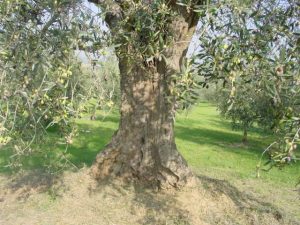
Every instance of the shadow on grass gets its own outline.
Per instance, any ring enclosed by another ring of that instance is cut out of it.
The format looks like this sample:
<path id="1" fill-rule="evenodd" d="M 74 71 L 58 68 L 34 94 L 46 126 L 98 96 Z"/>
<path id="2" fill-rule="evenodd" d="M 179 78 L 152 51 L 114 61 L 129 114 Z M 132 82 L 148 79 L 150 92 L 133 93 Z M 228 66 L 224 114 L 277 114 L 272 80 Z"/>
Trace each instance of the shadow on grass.
<path id="1" fill-rule="evenodd" d="M 274 217 L 278 221 L 282 224 L 286 224 L 284 223 L 291 218 L 285 218 L 284 213 L 271 203 L 270 202 L 266 202 L 253 196 L 248 193 L 242 192 L 236 187 L 231 184 L 225 180 L 214 179 L 209 177 L 199 175 L 198 177 L 203 187 L 208 190 L 211 195 L 217 197 L 222 195 L 222 194 L 230 198 L 239 209 L 241 212 L 245 212 L 247 216 L 253 212 L 257 212 L 260 214 L 268 214 Z M 300 224 L 295 221 L 288 221 L 292 224 Z"/>
<path id="2" fill-rule="evenodd" d="M 115 130 L 108 128 L 96 127 L 98 128 L 93 128 L 93 130 L 84 135 L 81 134 L 89 129 L 89 126 L 85 125 L 80 125 L 80 129 L 82 129 L 82 130 L 76 140 L 76 145 L 72 145 L 68 148 L 69 160 L 78 167 L 80 168 L 84 166 L 84 165 L 91 166 L 97 154 L 104 148 L 106 144 L 108 144 Z"/>
<path id="3" fill-rule="evenodd" d="M 275 207 L 270 203 L 264 202 L 255 198 L 249 194 L 243 193 L 236 188 L 235 186 L 231 185 L 228 181 L 211 178 L 206 176 L 199 175 L 197 176 L 201 182 L 203 187 L 210 192 L 211 195 L 215 197 L 219 196 L 223 194 L 229 197 L 235 204 L 240 210 L 247 209 L 252 209 L 259 210 L 265 212 L 270 212 L 270 211 L 275 209 Z"/>
<path id="4" fill-rule="evenodd" d="M 241 141 L 242 135 L 234 133 L 225 132 L 217 130 L 197 128 L 192 128 L 184 126 L 176 126 L 175 135 L 176 133 L 176 138 L 187 141 L 193 142 L 200 145 L 210 145 L 218 147 L 221 147 L 223 151 L 231 151 L 235 153 L 243 155 L 250 154 L 254 157 L 260 156 L 262 153 L 263 147 L 265 147 L 264 143 L 260 141 L 250 139 L 248 145 L 243 145 Z"/>
<path id="5" fill-rule="evenodd" d="M 225 128 L 228 130 L 234 130 L 242 133 L 243 131 L 243 129 L 238 127 L 235 129 L 233 129 L 232 122 L 223 117 L 218 114 L 218 115 L 215 116 L 218 118 L 209 117 L 209 123 L 216 127 L 220 127 Z M 249 128 L 249 132 L 250 132 L 265 136 L 269 136 L 272 135 L 272 131 L 269 130 L 258 126 L 259 125 L 254 124 Z"/>
<path id="6" fill-rule="evenodd" d="M 100 193 L 103 194 L 104 198 L 111 199 L 118 199 L 123 202 L 125 198 L 128 205 L 125 210 L 129 211 L 133 218 L 132 222 L 133 224 L 148 225 L 163 225 L 167 224 L 174 225 L 192 225 L 189 221 L 189 213 L 188 209 L 183 209 L 178 201 L 175 197 L 175 195 L 168 191 L 155 191 L 151 188 L 142 184 L 138 183 L 136 180 L 128 182 L 122 180 L 116 179 L 107 179 L 107 180 L 99 182 L 96 187 L 89 190 L 90 196 L 97 195 Z M 134 222 L 135 215 L 138 215 L 138 220 Z"/>
<path id="7" fill-rule="evenodd" d="M 39 193 L 48 193 L 52 199 L 63 196 L 59 192 L 66 189 L 66 186 L 63 180 L 59 176 L 47 173 L 40 170 L 36 170 L 32 171 L 28 171 L 14 176 L 6 176 L 5 184 L 6 185 L 2 187 L 4 192 L 4 196 L 0 197 L 4 200 L 8 191 L 10 195 L 10 197 L 13 196 L 18 200 L 26 201 L 31 195 Z"/>

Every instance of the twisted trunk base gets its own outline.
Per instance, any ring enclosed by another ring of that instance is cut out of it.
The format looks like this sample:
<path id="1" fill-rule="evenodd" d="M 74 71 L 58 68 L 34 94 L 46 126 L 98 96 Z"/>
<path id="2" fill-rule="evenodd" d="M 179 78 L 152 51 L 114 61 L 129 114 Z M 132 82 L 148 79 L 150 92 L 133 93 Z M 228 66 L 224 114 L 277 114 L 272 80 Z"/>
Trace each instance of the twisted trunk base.
<path id="1" fill-rule="evenodd" d="M 142 139 L 140 143 L 127 142 L 125 137 L 117 133 L 111 142 L 102 152 L 97 155 L 96 160 L 92 168 L 92 171 L 95 178 L 100 180 L 109 177 L 119 177 L 128 180 L 136 180 L 141 183 L 154 188 L 166 189 L 171 188 L 179 188 L 186 185 L 191 179 L 193 175 L 189 169 L 186 162 L 177 150 L 175 145 L 172 146 L 164 144 L 158 148 L 154 147 L 151 149 L 147 149 L 143 146 Z"/>

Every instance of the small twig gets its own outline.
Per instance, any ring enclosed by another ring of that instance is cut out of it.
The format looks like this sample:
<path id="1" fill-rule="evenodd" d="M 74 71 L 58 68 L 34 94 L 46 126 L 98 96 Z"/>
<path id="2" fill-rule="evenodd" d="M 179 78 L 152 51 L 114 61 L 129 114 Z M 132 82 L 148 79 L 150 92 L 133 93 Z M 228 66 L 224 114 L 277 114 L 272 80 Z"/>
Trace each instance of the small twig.
<path id="1" fill-rule="evenodd" d="M 271 143 L 263 152 L 260 159 L 258 164 L 257 167 L 257 177 L 259 177 L 259 171 L 261 167 L 261 165 L 262 159 L 265 153 L 270 150 L 271 147 L 275 144 L 277 144 L 276 140 L 275 142 Z"/>

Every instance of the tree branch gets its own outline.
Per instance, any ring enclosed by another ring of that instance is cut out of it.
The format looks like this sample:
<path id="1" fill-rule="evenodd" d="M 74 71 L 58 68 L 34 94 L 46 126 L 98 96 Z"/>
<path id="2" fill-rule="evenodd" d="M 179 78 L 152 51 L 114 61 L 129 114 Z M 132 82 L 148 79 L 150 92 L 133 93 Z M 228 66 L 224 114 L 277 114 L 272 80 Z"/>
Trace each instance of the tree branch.
<path id="1" fill-rule="evenodd" d="M 105 21 L 111 29 L 112 29 L 117 26 L 118 22 L 122 20 L 123 16 L 122 9 L 121 7 L 123 2 L 122 0 L 115 0 L 117 1 L 111 0 L 89 0 L 87 1 L 98 5 L 103 9 L 106 14 L 105 19 Z"/>
<path id="2" fill-rule="evenodd" d="M 42 36 L 45 32 L 47 32 L 47 31 L 51 25 L 55 22 L 59 15 L 58 13 L 54 13 L 54 14 L 50 19 L 44 26 L 41 31 Z"/>

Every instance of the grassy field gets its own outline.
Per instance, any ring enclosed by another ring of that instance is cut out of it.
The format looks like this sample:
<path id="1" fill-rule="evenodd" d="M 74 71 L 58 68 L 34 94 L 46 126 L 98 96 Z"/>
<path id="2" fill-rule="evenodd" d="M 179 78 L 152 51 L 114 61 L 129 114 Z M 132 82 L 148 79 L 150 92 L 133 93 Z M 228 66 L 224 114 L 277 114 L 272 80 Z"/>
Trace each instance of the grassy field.
<path id="1" fill-rule="evenodd" d="M 256 180 L 256 168 L 262 153 L 267 146 L 274 141 L 274 137 L 262 130 L 254 127 L 250 132 L 249 137 L 249 142 L 246 146 L 242 144 L 242 131 L 232 131 L 230 122 L 220 117 L 214 106 L 204 103 L 198 105 L 186 115 L 182 114 L 177 117 L 176 126 L 176 142 L 182 153 L 194 170 L 214 176 L 227 176 L 233 179 L 243 180 L 252 179 Z M 300 164 L 293 164 L 281 170 L 275 168 L 267 172 L 260 172 L 261 177 L 259 180 L 267 181 L 282 186 L 294 187 L 300 176 Z"/>
<path id="2" fill-rule="evenodd" d="M 196 175 L 202 178 L 203 182 L 213 179 L 218 183 L 215 185 L 233 185 L 239 190 L 238 193 L 248 192 L 254 195 L 259 199 L 270 202 L 292 216 L 300 220 L 300 216 L 299 193 L 295 185 L 299 178 L 300 174 L 300 163 L 288 166 L 281 170 L 275 168 L 268 172 L 262 172 L 260 178 L 256 178 L 256 166 L 263 150 L 273 139 L 272 135 L 268 134 L 257 128 L 252 129 L 249 133 L 249 142 L 246 146 L 241 143 L 242 135 L 242 131 L 232 131 L 230 122 L 221 118 L 213 105 L 206 103 L 200 103 L 187 113 L 182 113 L 177 116 L 175 129 L 176 135 L 176 142 L 179 149 Z M 73 143 L 66 152 L 65 156 L 68 161 L 66 168 L 80 168 L 91 165 L 96 155 L 109 141 L 111 136 L 118 126 L 118 113 L 113 113 L 106 116 L 99 113 L 96 121 L 91 121 L 88 116 L 77 121 L 79 135 L 75 138 Z M 29 158 L 25 159 L 24 166 L 25 170 L 31 170 L 43 167 L 43 165 L 54 162 L 59 154 L 65 151 L 65 147 L 57 142 L 58 137 L 55 132 L 49 134 L 48 140 L 40 147 L 41 153 Z M 11 172 L 6 166 L 10 151 L 3 149 L 0 152 L 0 174 L 6 174 Z M 231 190 L 227 194 L 235 195 Z M 210 188 L 211 184 L 207 183 L 207 188 Z M 46 151 L 48 156 L 43 156 Z"/>

